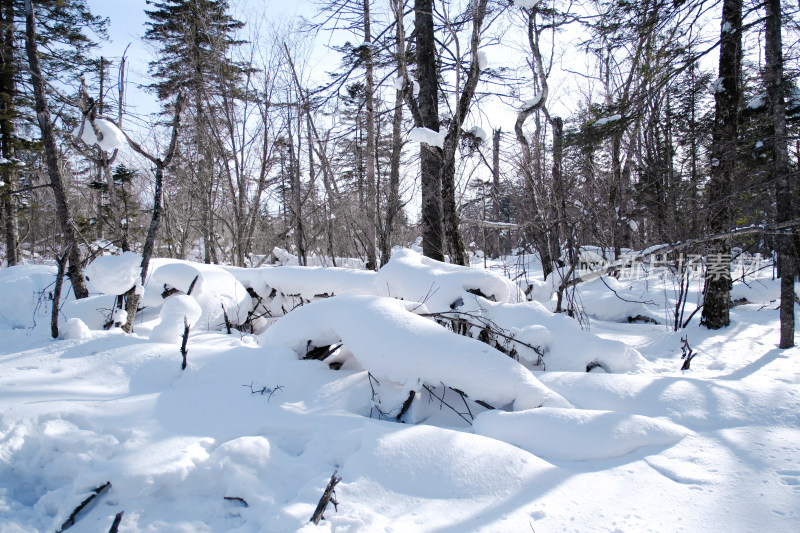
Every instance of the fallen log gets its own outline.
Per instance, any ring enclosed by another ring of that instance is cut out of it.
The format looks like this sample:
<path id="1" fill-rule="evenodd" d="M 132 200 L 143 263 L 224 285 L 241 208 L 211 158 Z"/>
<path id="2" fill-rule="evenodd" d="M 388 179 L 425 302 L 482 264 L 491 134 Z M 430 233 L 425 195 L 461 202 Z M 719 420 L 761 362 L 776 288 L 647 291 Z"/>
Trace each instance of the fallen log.
<path id="1" fill-rule="evenodd" d="M 312 522 L 316 525 L 324 518 L 323 514 L 329 502 L 333 503 L 335 510 L 338 510 L 338 502 L 334 499 L 335 491 L 335 487 L 342 479 L 341 477 L 337 477 L 338 469 L 336 469 L 330 479 L 322 496 L 310 520 Z"/>

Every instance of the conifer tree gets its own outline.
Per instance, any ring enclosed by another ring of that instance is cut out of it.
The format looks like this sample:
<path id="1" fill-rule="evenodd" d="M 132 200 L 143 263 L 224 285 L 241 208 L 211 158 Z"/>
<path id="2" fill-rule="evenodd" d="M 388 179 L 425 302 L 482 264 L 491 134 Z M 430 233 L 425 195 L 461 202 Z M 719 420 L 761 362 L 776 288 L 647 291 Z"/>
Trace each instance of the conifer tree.
<path id="1" fill-rule="evenodd" d="M 214 120 L 213 98 L 224 84 L 228 86 L 244 72 L 244 66 L 232 60 L 230 54 L 232 48 L 243 43 L 235 38 L 235 33 L 245 25 L 231 16 L 227 0 L 165 0 L 158 2 L 149 2 L 155 9 L 145 11 L 149 18 L 144 38 L 160 45 L 160 53 L 158 59 L 150 63 L 150 72 L 156 80 L 151 86 L 161 101 L 168 100 L 179 92 L 185 94 L 194 112 L 193 140 L 197 153 L 196 174 L 202 213 L 201 217 L 206 263 L 216 262 L 211 194 L 213 190 L 212 167 L 214 146 L 210 137 L 210 121 Z"/>

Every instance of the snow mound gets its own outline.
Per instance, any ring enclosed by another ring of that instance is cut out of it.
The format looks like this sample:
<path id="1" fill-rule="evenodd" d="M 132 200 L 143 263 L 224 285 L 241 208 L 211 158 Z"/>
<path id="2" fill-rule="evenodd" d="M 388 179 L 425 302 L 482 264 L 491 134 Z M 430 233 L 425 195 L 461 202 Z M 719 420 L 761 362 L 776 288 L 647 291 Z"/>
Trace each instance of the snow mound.
<path id="1" fill-rule="evenodd" d="M 649 321 L 653 323 L 659 323 L 663 321 L 663 313 L 660 317 L 655 304 L 643 283 L 635 281 L 624 283 L 610 276 L 605 276 L 597 279 L 582 283 L 577 287 L 584 313 L 595 319 L 613 322 Z"/>
<path id="2" fill-rule="evenodd" d="M 124 252 L 119 255 L 105 255 L 97 257 L 85 268 L 85 275 L 93 291 L 101 294 L 116 295 L 123 294 L 133 287 L 137 279 L 140 279 L 142 257 L 132 252 Z"/>
<path id="3" fill-rule="evenodd" d="M 609 411 L 550 408 L 544 407 L 540 409 L 512 412 L 487 411 L 478 415 L 472 424 L 476 433 L 510 443 L 541 457 L 579 461 L 610 459 L 623 456 L 645 446 L 672 446 L 689 433 L 688 429 L 669 421 Z"/>
<path id="4" fill-rule="evenodd" d="M 375 273 L 371 271 L 329 267 L 305 267 L 284 266 L 280 267 L 268 267 L 256 269 L 236 268 L 226 268 L 245 287 L 254 289 L 259 295 L 268 295 L 272 289 L 287 295 L 297 295 L 309 300 L 321 297 L 331 296 L 335 294 L 375 294 L 375 288 L 374 281 Z"/>
<path id="5" fill-rule="evenodd" d="M 78 319 L 91 330 L 102 330 L 112 317 L 117 299 L 116 295 L 95 295 L 89 297 L 77 300 L 70 300 L 65 303 L 62 308 L 63 315 L 70 319 Z"/>
<path id="6" fill-rule="evenodd" d="M 568 407 L 568 402 L 541 385 L 531 372 L 510 357 L 477 340 L 455 334 L 430 320 L 408 310 L 419 305 L 388 298 L 347 295 L 318 301 L 298 309 L 280 319 L 259 337 L 259 343 L 264 347 L 287 346 L 303 358 L 311 348 L 326 346 L 341 342 L 350 350 L 358 363 L 377 377 L 403 386 L 406 391 L 420 390 L 423 384 L 438 385 L 442 383 L 462 391 L 472 398 L 488 402 L 497 407 L 513 403 L 516 410 L 546 405 Z"/>
<path id="7" fill-rule="evenodd" d="M 562 314 L 553 314 L 537 302 L 524 302 L 515 304 L 494 302 L 481 298 L 477 300 L 480 306 L 477 312 L 514 334 L 519 340 L 538 347 L 544 352 L 543 357 L 547 370 L 581 372 L 585 372 L 589 368 L 598 366 L 607 372 L 628 372 L 639 368 L 647 362 L 638 351 L 619 341 L 602 339 L 591 333 L 582 330 L 575 320 Z M 517 345 L 517 349 L 521 358 L 533 361 L 536 356 L 523 346 Z"/>
<path id="8" fill-rule="evenodd" d="M 86 339 L 91 338 L 91 331 L 85 323 L 78 318 L 69 318 L 63 325 L 59 327 L 59 336 L 64 339 Z"/>
<path id="9" fill-rule="evenodd" d="M 157 342 L 162 342 L 171 343 L 180 341 L 185 326 L 184 319 L 191 329 L 197 323 L 203 313 L 203 310 L 197 301 L 190 296 L 184 295 L 174 295 L 166 299 L 161 309 L 160 317 L 160 321 L 153 329 L 150 335 L 150 339 Z"/>
<path id="10" fill-rule="evenodd" d="M 35 324 L 49 326 L 50 307 L 40 303 L 47 300 L 47 293 L 53 289 L 56 273 L 56 267 L 41 265 L 19 265 L 0 269 L 0 321 L 0 325 L 14 329 L 18 329 L 31 327 Z M 71 294 L 69 280 L 65 279 L 62 291 L 63 295 Z"/>
<path id="11" fill-rule="evenodd" d="M 448 264 L 431 259 L 409 249 L 402 249 L 394 252 L 391 259 L 376 275 L 375 283 L 382 295 L 423 303 L 432 312 L 449 311 L 458 307 L 480 295 L 499 302 L 509 302 L 520 301 L 524 299 L 515 284 L 506 278 L 491 271 Z"/>
<path id="12" fill-rule="evenodd" d="M 151 262 L 152 273 L 147 281 L 142 305 L 149 307 L 158 307 L 164 303 L 164 294 L 174 288 L 179 293 L 186 294 L 195 279 L 191 295 L 201 307 L 202 313 L 197 323 L 203 328 L 210 330 L 223 328 L 225 321 L 223 313 L 227 313 L 228 318 L 232 324 L 239 325 L 246 321 L 249 312 L 252 308 L 251 298 L 246 289 L 232 274 L 220 266 L 167 259 L 156 259 Z"/>
<path id="13" fill-rule="evenodd" d="M 113 123 L 105 119 L 96 119 L 95 124 L 103 139 L 98 139 L 92 126 L 88 121 L 84 120 L 82 126 L 77 127 L 73 132 L 73 136 L 79 136 L 88 145 L 96 145 L 106 151 L 112 151 L 120 148 L 126 145 L 127 141 L 121 130 Z"/>

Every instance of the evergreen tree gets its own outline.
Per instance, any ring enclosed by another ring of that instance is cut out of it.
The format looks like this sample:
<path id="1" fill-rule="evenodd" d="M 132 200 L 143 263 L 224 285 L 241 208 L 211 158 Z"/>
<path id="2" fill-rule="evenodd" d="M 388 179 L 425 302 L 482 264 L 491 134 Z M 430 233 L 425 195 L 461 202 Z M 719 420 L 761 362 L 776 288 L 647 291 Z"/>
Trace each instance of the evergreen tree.
<path id="1" fill-rule="evenodd" d="M 230 58 L 231 48 L 243 43 L 235 38 L 235 33 L 245 25 L 228 14 L 229 6 L 227 0 L 165 0 L 160 2 L 147 2 L 155 7 L 145 12 L 149 18 L 144 38 L 160 44 L 161 50 L 158 60 L 150 63 L 150 72 L 157 81 L 150 85 L 161 101 L 166 100 L 181 92 L 190 100 L 194 113 L 194 143 L 198 154 L 196 173 L 201 202 L 201 222 L 205 252 L 205 263 L 217 262 L 214 240 L 213 201 L 214 182 L 212 168 L 213 158 L 216 147 L 209 133 L 215 113 L 213 99 L 223 86 L 229 86 L 242 75 L 245 67 Z"/>

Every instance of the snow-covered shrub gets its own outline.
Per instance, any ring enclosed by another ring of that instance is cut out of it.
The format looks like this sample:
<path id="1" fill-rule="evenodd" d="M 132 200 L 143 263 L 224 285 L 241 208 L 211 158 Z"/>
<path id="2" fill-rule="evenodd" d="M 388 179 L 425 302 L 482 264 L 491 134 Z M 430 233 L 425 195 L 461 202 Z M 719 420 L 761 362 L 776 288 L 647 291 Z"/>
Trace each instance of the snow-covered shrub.
<path id="1" fill-rule="evenodd" d="M 421 308 L 419 304 L 372 296 L 337 296 L 304 306 L 283 317 L 260 336 L 259 343 L 264 346 L 287 346 L 303 357 L 311 349 L 341 342 L 347 347 L 358 364 L 379 379 L 395 383 L 408 392 L 421 389 L 424 384 L 437 386 L 442 383 L 464 392 L 470 397 L 501 407 L 512 403 L 517 410 L 547 405 L 564 407 L 570 404 L 563 398 L 541 385 L 531 372 L 510 357 L 474 339 L 454 334 L 433 321 L 411 312 Z"/>

